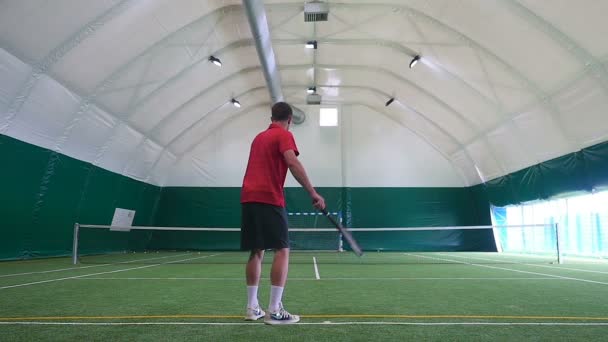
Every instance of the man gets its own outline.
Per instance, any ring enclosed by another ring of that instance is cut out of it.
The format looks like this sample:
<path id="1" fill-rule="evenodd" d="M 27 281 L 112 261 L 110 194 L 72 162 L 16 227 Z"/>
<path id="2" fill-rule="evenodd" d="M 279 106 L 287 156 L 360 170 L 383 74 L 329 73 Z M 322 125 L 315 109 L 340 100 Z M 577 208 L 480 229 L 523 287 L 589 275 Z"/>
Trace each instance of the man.
<path id="1" fill-rule="evenodd" d="M 241 249 L 251 251 L 246 267 L 246 276 L 248 301 L 245 320 L 256 320 L 263 317 L 266 324 L 286 324 L 299 322 L 299 316 L 291 314 L 283 308 L 281 300 L 288 273 L 289 251 L 288 227 L 283 188 L 288 168 L 299 183 L 304 187 L 311 197 L 313 206 L 318 209 L 325 209 L 325 199 L 317 193 L 308 178 L 304 168 L 297 158 L 299 154 L 293 135 L 289 132 L 292 116 L 292 109 L 287 103 L 279 102 L 272 106 L 271 124 L 267 130 L 258 134 L 252 143 L 247 167 L 244 178 L 241 196 L 242 210 Z M 274 249 L 275 253 L 270 276 L 271 281 L 270 302 L 266 314 L 260 307 L 257 296 L 262 261 L 265 249 Z"/>

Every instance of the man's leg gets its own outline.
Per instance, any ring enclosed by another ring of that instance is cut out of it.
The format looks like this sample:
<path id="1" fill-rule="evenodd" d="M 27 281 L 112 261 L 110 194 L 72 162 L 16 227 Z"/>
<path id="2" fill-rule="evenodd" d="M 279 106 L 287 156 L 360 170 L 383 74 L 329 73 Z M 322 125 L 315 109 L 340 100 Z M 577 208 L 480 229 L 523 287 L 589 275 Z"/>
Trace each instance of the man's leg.
<path id="1" fill-rule="evenodd" d="M 283 290 L 285 286 L 288 274 L 289 260 L 289 248 L 276 249 L 270 275 L 271 281 L 270 303 L 268 308 L 270 312 L 276 312 L 279 308 L 282 297 Z"/>
<path id="2" fill-rule="evenodd" d="M 248 297 L 248 308 L 255 308 L 258 306 L 258 302 L 257 295 L 259 282 L 261 274 L 261 266 L 264 254 L 264 250 L 252 250 L 249 257 L 246 267 L 246 277 Z"/>
<path id="3" fill-rule="evenodd" d="M 264 316 L 265 312 L 259 307 L 258 298 L 258 288 L 261 271 L 261 265 L 264 254 L 264 250 L 252 250 L 246 265 L 246 272 L 247 294 L 248 299 L 247 306 L 247 312 L 245 318 L 247 320 L 256 320 Z"/>

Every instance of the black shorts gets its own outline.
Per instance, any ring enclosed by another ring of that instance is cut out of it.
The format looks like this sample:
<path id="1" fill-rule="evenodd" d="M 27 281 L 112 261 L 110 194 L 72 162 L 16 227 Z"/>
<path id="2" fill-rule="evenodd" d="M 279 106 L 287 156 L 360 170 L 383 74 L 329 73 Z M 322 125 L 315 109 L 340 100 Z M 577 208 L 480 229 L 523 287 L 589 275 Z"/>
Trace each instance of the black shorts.
<path id="1" fill-rule="evenodd" d="M 285 208 L 263 203 L 242 203 L 242 210 L 241 239 L 241 250 L 256 250 L 289 248 L 288 226 L 287 215 Z"/>

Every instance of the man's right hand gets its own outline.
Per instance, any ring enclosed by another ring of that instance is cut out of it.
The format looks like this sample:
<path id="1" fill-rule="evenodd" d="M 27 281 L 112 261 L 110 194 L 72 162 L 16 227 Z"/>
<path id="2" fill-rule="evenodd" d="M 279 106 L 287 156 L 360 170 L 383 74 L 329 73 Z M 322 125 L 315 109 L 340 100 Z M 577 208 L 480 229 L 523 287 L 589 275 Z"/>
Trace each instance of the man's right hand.
<path id="1" fill-rule="evenodd" d="M 326 208 L 325 201 L 323 197 L 317 193 L 313 193 L 315 194 L 311 195 L 312 201 L 313 206 L 317 209 L 319 210 L 323 210 Z"/>

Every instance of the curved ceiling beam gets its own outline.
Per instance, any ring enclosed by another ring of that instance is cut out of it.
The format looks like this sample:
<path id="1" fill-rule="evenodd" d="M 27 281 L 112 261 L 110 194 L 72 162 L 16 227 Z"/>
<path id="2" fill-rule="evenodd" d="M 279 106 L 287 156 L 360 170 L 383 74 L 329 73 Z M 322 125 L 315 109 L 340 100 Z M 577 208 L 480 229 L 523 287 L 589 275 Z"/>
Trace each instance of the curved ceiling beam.
<path id="1" fill-rule="evenodd" d="M 460 168 L 455 165 L 453 160 L 446 154 L 437 146 L 424 136 L 422 132 L 419 132 L 397 120 L 387 113 L 386 113 L 382 107 L 370 106 L 364 103 L 360 103 L 354 102 L 353 105 L 360 105 L 371 109 L 384 115 L 404 128 L 409 131 L 427 144 L 444 158 L 452 167 L 454 171 L 458 172 L 461 179 L 466 186 L 470 185 L 467 179 L 461 171 Z M 466 149 L 464 151 L 465 155 L 473 165 L 477 165 L 471 157 Z"/>
<path id="2" fill-rule="evenodd" d="M 513 9 L 515 13 L 536 26 L 550 38 L 564 49 L 571 52 L 585 68 L 596 71 L 600 76 L 600 84 L 608 95 L 608 72 L 601 61 L 579 44 L 573 39 L 555 26 L 527 7 L 516 0 L 501 0 Z"/>
<path id="3" fill-rule="evenodd" d="M 175 38 L 177 35 L 186 31 L 191 27 L 205 22 L 214 18 L 219 14 L 224 14 L 236 11 L 241 9 L 241 5 L 227 5 L 206 13 L 176 30 L 168 34 L 161 39 L 157 41 L 141 52 L 130 59 L 125 63 L 119 67 L 94 87 L 93 94 L 100 94 L 111 88 L 112 84 L 117 81 L 120 76 L 125 74 L 127 70 L 136 64 L 139 60 L 152 52 L 159 47 Z"/>
<path id="4" fill-rule="evenodd" d="M 321 38 L 316 40 L 319 45 L 345 45 L 350 46 L 354 45 L 371 46 L 377 46 L 386 47 L 413 58 L 420 53 L 398 42 L 384 39 L 325 39 Z M 446 69 L 442 64 L 432 64 L 445 75 L 462 84 L 467 89 L 474 94 L 484 102 L 489 104 L 493 107 L 499 108 L 499 106 L 496 102 L 489 98 L 474 87 L 462 77 Z M 462 47 L 462 44 L 457 45 Z"/>
<path id="5" fill-rule="evenodd" d="M 391 71 L 378 67 L 363 65 L 342 65 L 320 64 L 316 67 L 334 69 L 342 69 L 356 72 L 364 70 L 376 73 L 382 73 L 396 80 L 397 82 L 406 84 L 423 94 L 435 102 L 441 107 L 452 114 L 467 126 L 472 128 L 475 132 L 480 133 L 480 129 L 478 125 L 466 117 L 434 94 L 421 87 L 409 80 Z M 213 89 L 220 86 L 224 83 L 244 74 L 261 71 L 258 65 L 257 67 L 249 67 L 236 71 L 223 79 L 218 81 L 199 92 L 163 118 L 152 130 L 155 130 L 170 119 L 177 113 L 191 104 L 200 97 L 203 96 Z M 287 65 L 282 67 L 283 70 L 297 70 L 310 68 L 311 66 L 307 64 L 301 64 L 297 65 Z"/>
<path id="6" fill-rule="evenodd" d="M 470 154 L 465 145 L 462 143 L 454 136 L 446 130 L 441 127 L 440 123 L 434 121 L 412 107 L 402 102 L 397 99 L 394 103 L 397 103 L 411 112 L 415 113 L 425 121 L 451 140 L 459 149 L 451 154 L 462 151 L 470 162 L 477 168 L 477 164 Z M 484 142 L 489 151 L 490 151 L 491 157 L 502 172 L 506 171 L 505 166 L 496 157 L 494 149 L 490 142 L 486 138 Z M 345 86 L 341 85 L 339 86 L 329 86 L 331 87 L 364 89 L 381 95 L 387 97 L 391 96 L 373 87 L 361 86 Z M 349 102 L 339 102 L 341 105 Z M 373 108 L 377 110 L 378 106 Z M 447 159 L 451 161 L 451 157 Z M 322 88 L 325 86 L 318 86 Z M 421 133 L 416 135 L 421 135 Z"/>
<path id="7" fill-rule="evenodd" d="M 344 104 L 349 105 L 358 105 L 366 107 L 384 116 L 410 132 L 416 136 L 427 144 L 447 161 L 459 175 L 464 184 L 469 184 L 468 181 L 460 171 L 460 169 L 454 163 L 451 158 L 422 134 L 389 114 L 382 108 L 362 102 L 350 102 Z M 222 121 L 220 124 L 213 128 L 213 130 L 220 129 L 234 120 L 259 108 L 269 106 L 269 103 L 260 103 L 238 113 Z M 173 165 L 178 165 L 180 161 L 190 155 L 195 149 L 198 146 L 205 142 L 211 135 L 205 135 L 192 144 L 190 146 L 186 151 L 176 156 L 177 160 Z"/>
<path id="8" fill-rule="evenodd" d="M 395 79 L 397 82 L 406 84 L 420 92 L 431 99 L 443 108 L 455 116 L 466 125 L 470 126 L 476 131 L 480 131 L 479 125 L 471 120 L 431 92 L 406 78 L 394 72 L 377 66 L 359 65 L 344 65 L 322 64 L 317 64 L 317 67 L 321 68 L 336 69 L 342 69 L 352 71 L 359 71 L 364 70 L 376 73 L 381 73 Z M 284 69 L 289 69 L 291 66 L 285 66 Z"/>
<path id="9" fill-rule="evenodd" d="M 465 123 L 470 122 L 464 118 L 465 117 L 436 97 L 432 94 L 427 92 L 410 81 L 394 73 L 378 67 L 358 66 L 351 66 L 352 70 L 359 71 L 363 69 L 369 69 L 375 72 L 384 72 L 399 81 L 405 82 L 409 84 L 432 98 L 441 105 L 460 118 L 464 120 Z M 475 161 L 470 155 L 466 147 L 446 130 L 441 127 L 439 123 L 429 120 L 427 116 L 415 110 L 409 106 L 405 105 L 408 110 L 412 111 L 423 118 L 423 119 L 437 129 L 459 147 L 471 162 L 476 165 Z M 153 130 L 155 131 L 166 122 L 189 104 L 194 102 L 198 97 L 203 96 L 211 89 L 221 84 L 225 80 L 220 80 L 215 84 L 208 88 L 202 91 L 197 95 L 189 100 L 177 110 L 174 111 L 165 117 Z M 170 145 L 164 148 L 168 149 L 172 143 L 182 136 L 210 114 L 222 107 L 223 103 L 203 116 L 193 124 L 186 128 L 175 137 L 171 141 Z M 492 153 L 492 158 L 503 173 L 506 171 L 506 167 L 495 157 L 492 145 L 486 139 L 485 143 L 487 147 Z M 233 78 L 243 73 L 254 72 L 261 67 L 251 67 L 240 71 L 227 77 L 228 78 Z M 309 68 L 309 65 L 286 66 L 284 69 L 294 69 Z M 320 65 L 320 67 L 337 68 L 344 68 L 344 66 L 332 65 Z M 376 91 L 387 98 L 391 96 L 381 91 Z M 238 97 L 242 96 L 252 91 L 251 89 L 236 96 Z M 305 87 L 305 85 L 297 85 L 300 87 Z M 255 90 L 260 89 L 257 87 L 252 89 Z M 470 126 L 477 127 L 471 123 Z M 362 89 L 367 88 L 362 86 Z"/>
<path id="10" fill-rule="evenodd" d="M 318 39 L 317 43 L 323 45 L 323 44 L 340 45 L 375 45 L 387 47 L 397 51 L 409 55 L 415 51 L 397 42 L 378 39 L 374 40 L 366 39 L 359 40 L 353 39 Z M 132 111 L 145 102 L 180 78 L 184 76 L 195 67 L 204 62 L 208 62 L 206 58 L 202 58 L 187 66 L 176 74 L 166 80 L 146 96 L 134 103 L 128 110 Z M 495 108 L 500 115 L 504 115 L 498 104 L 484 95 L 459 76 L 451 72 L 440 65 L 435 66 L 447 76 L 462 84 L 467 89 L 484 102 Z M 235 49 L 247 46 L 253 46 L 254 42 L 250 39 L 244 39 L 234 42 L 212 53 L 213 55 L 218 56 L 225 54 Z M 275 39 L 272 44 L 279 45 L 303 45 L 305 41 L 298 39 Z M 285 66 L 279 66 L 281 70 Z M 414 83 L 408 80 L 410 84 Z M 129 117 L 129 112 L 126 116 Z"/>
<path id="11" fill-rule="evenodd" d="M 163 155 L 168 154 L 175 156 L 175 161 L 172 166 L 180 165 L 179 164 L 183 158 L 188 154 L 199 144 L 205 140 L 211 135 L 204 135 L 201 139 L 197 140 L 197 144 L 192 144 L 187 150 L 182 153 L 177 155 L 168 150 L 168 147 L 164 147 L 162 151 L 161 151 L 150 169 L 146 179 L 150 179 Z M 272 105 L 271 103 L 267 102 L 261 102 L 263 103 L 254 104 L 244 109 L 240 110 L 238 114 L 232 116 L 222 121 L 215 129 L 222 127 L 233 119 L 233 118 L 247 114 L 262 107 L 268 107 Z M 205 117 L 210 114 L 211 113 L 206 113 Z M 266 89 L 265 86 L 261 88 Z M 169 174 L 167 177 L 171 175 Z"/>
<path id="12" fill-rule="evenodd" d="M 365 70 L 376 73 L 382 73 L 394 78 L 397 82 L 407 84 L 428 97 L 434 101 L 461 121 L 465 126 L 470 127 L 477 133 L 480 132 L 478 126 L 463 115 L 433 94 L 418 86 L 412 82 L 391 71 L 378 67 L 373 67 L 362 65 L 351 65 L 347 66 L 341 65 L 328 65 L 322 64 L 317 66 L 321 68 L 341 69 L 345 69 L 353 71 L 358 71 Z M 202 90 L 165 116 L 149 131 L 149 135 L 153 135 L 162 126 L 174 118 L 176 114 L 180 112 L 192 104 L 197 100 L 222 84 L 245 74 L 260 71 L 260 66 L 244 68 L 234 73 Z M 282 70 L 294 70 L 307 69 L 312 66 L 305 64 L 303 65 L 294 65 L 284 66 Z M 432 123 L 440 130 L 445 131 L 438 123 Z M 388 98 L 392 97 L 391 95 L 381 92 L 382 95 Z M 461 144 L 455 137 L 454 139 L 457 144 Z M 361 86 L 364 90 L 367 87 Z M 242 94 L 236 96 L 244 96 Z"/>
<path id="13" fill-rule="evenodd" d="M 554 25 L 516 0 L 502 0 L 507 6 L 511 7 L 514 13 L 536 27 L 557 44 L 565 50 L 573 54 L 586 71 L 585 74 L 592 72 L 596 73 L 597 79 L 605 94 L 608 95 L 608 72 L 600 59 L 597 58 L 574 40 Z M 568 136 L 565 129 L 559 120 L 552 115 L 552 119 L 567 141 L 572 150 L 576 150 L 582 147 Z M 542 94 L 547 105 L 551 108 L 553 108 L 555 113 L 560 113 L 560 110 L 553 101 L 553 94 Z M 569 85 L 574 82 L 568 82 Z M 559 90 L 553 93 L 559 92 Z"/>
<path id="14" fill-rule="evenodd" d="M 42 76 L 48 72 L 48 70 L 83 41 L 117 16 L 123 13 L 126 8 L 131 5 L 134 1 L 130 0 L 123 0 L 98 16 L 77 31 L 55 48 L 40 61 L 33 65 L 29 76 L 9 105 L 5 116 L 6 124 L 0 128 L 0 133 L 4 133 L 11 125 L 15 117 L 21 110 L 24 104 L 31 94 L 34 87 Z M 63 142 L 57 142 L 58 146 Z"/>
<path id="15" fill-rule="evenodd" d="M 364 65 L 317 65 L 322 68 L 345 69 L 356 71 L 366 70 L 379 73 L 383 73 L 395 79 L 401 83 L 405 83 L 423 93 L 432 99 L 442 107 L 454 115 L 463 122 L 466 126 L 471 127 L 476 131 L 479 132 L 478 126 L 447 104 L 433 94 L 420 87 L 416 84 L 405 78 L 391 71 L 378 67 L 372 67 Z M 260 67 L 249 67 L 236 72 L 206 88 L 164 117 L 151 131 L 156 132 L 161 126 L 170 120 L 179 112 L 196 101 L 199 97 L 203 96 L 213 89 L 230 80 L 247 73 L 260 71 Z M 469 154 L 465 146 L 446 130 L 438 123 L 431 120 L 425 115 L 406 105 L 401 104 L 409 110 L 417 114 L 447 137 L 465 153 L 470 160 L 474 163 L 473 159 Z M 206 115 L 212 113 L 224 105 L 224 103 L 210 111 L 193 124 L 173 138 L 167 148 L 180 137 L 206 117 Z M 287 70 L 311 68 L 309 64 L 299 65 L 284 66 L 283 69 Z M 378 93 L 390 99 L 390 95 L 374 88 L 376 93 Z M 492 155 L 497 165 L 504 171 L 504 166 Z M 486 141 L 487 147 L 492 151 L 492 146 Z M 236 96 L 242 96 L 250 92 L 251 90 Z M 361 89 L 372 88 L 360 86 Z M 257 90 L 259 87 L 252 89 Z"/>
<path id="16" fill-rule="evenodd" d="M 136 102 L 129 108 L 130 112 L 126 113 L 127 118 L 130 116 L 131 112 L 142 104 L 146 102 L 151 98 L 185 75 L 197 66 L 202 63 L 208 63 L 208 58 L 206 57 L 197 60 L 167 79 L 161 84 L 156 88 L 144 97 Z M 253 39 L 243 39 L 231 43 L 216 51 L 211 54 L 215 56 L 220 56 L 225 53 L 234 49 L 246 46 L 253 46 L 254 44 Z"/>
<path id="17" fill-rule="evenodd" d="M 420 133 L 416 131 L 386 112 L 381 107 L 377 107 L 368 103 L 359 101 L 360 102 L 353 102 L 343 103 L 343 105 L 360 105 L 371 109 L 385 116 L 392 121 L 398 124 L 422 139 L 445 158 L 449 160 L 448 155 L 427 139 Z M 240 112 L 224 120 L 217 126 L 213 129 L 219 129 L 235 119 L 243 115 L 251 112 L 259 108 L 270 105 L 267 103 L 260 103 L 254 105 L 246 110 Z M 210 135 L 203 136 L 182 153 L 176 156 L 181 159 L 194 150 L 198 146 L 207 139 Z"/>
<path id="18" fill-rule="evenodd" d="M 231 103 L 227 101 L 220 105 L 219 105 L 212 109 L 206 112 L 197 120 L 181 131 L 166 144 L 165 147 L 166 149 L 170 149 L 173 144 L 182 137 L 190 131 L 200 123 L 206 120 L 208 116 L 214 113 L 228 104 Z M 259 86 L 246 90 L 246 91 L 236 95 L 235 98 L 241 97 L 252 93 L 266 89 L 268 89 L 263 86 Z"/>
<path id="19" fill-rule="evenodd" d="M 541 103 L 545 103 L 551 113 L 551 117 L 555 124 L 566 141 L 571 145 L 573 143 L 566 133 L 565 129 L 561 123 L 556 117 L 556 113 L 559 113 L 559 109 L 552 101 L 549 95 L 530 79 L 512 65 L 503 59 L 491 50 L 485 46 L 453 27 L 421 11 L 406 5 L 391 4 L 383 3 L 354 4 L 344 3 L 338 3 L 332 2 L 332 6 L 348 8 L 349 7 L 357 8 L 366 7 L 376 7 L 399 8 L 412 14 L 423 18 L 433 25 L 441 29 L 457 36 L 462 40 L 466 42 L 472 47 L 482 52 L 496 61 L 507 71 L 524 83 Z M 498 123 L 497 127 L 503 126 L 505 122 L 513 120 L 515 114 L 503 113 L 505 118 Z"/>
<path id="20" fill-rule="evenodd" d="M 62 135 L 64 138 L 56 143 L 56 149 L 60 148 L 70 135 L 71 130 L 76 126 L 75 123 L 88 111 L 91 106 L 95 106 L 117 118 L 118 115 L 97 101 L 96 97 L 106 89 L 110 88 L 120 75 L 128 70 L 139 58 L 144 56 L 161 44 L 168 41 L 183 30 L 193 25 L 209 19 L 219 12 L 234 11 L 232 10 L 240 9 L 240 5 L 229 5 L 210 12 L 190 23 L 166 36 L 130 60 L 107 77 L 95 87 L 91 94 L 83 95 L 78 95 L 78 91 L 65 87 L 81 98 L 78 108 L 74 114 L 73 122 L 67 126 Z M 59 47 L 53 51 L 62 51 L 62 53 L 50 53 L 42 64 L 47 65 L 45 70 L 47 70 L 70 50 L 92 33 L 102 25 L 123 12 L 127 4 L 130 0 L 124 0 L 111 9 L 94 20 L 74 35 L 75 38 L 70 39 Z M 97 165 L 107 150 L 106 143 L 100 147 L 92 164 Z M 35 83 L 32 83 L 27 90 L 27 95 L 20 97 L 15 98 L 20 101 L 19 109 L 27 98 Z M 141 132 L 133 127 L 131 128 L 146 138 L 143 140 L 150 141 L 160 146 L 162 145 L 148 137 L 145 133 Z M 119 123 L 113 128 L 110 139 L 116 134 L 116 130 L 120 125 Z M 38 76 L 32 80 L 37 81 Z M 0 127 L 1 134 L 3 127 Z M 57 60 L 51 61 L 52 58 Z M 36 69 L 35 65 L 32 69 Z"/>
<path id="21" fill-rule="evenodd" d="M 414 112 L 421 117 L 428 123 L 437 129 L 443 134 L 447 136 L 454 143 L 459 147 L 459 150 L 462 150 L 465 155 L 473 165 L 477 166 L 474 160 L 468 151 L 465 144 L 463 144 L 455 137 L 446 130 L 443 129 L 440 124 L 427 117 L 427 116 L 413 108 L 407 104 L 402 102 L 397 99 L 395 102 L 399 103 L 402 106 L 407 108 L 410 112 Z M 384 92 L 373 87 L 363 86 L 350 86 L 346 85 L 334 86 L 326 86 L 320 85 L 319 88 L 327 87 L 348 88 L 363 89 L 374 92 L 383 96 L 390 98 L 391 96 Z M 485 139 L 486 146 L 492 155 L 492 159 L 495 161 L 497 166 L 504 172 L 506 169 L 504 165 L 496 158 L 494 149 L 489 141 Z"/>
<path id="22" fill-rule="evenodd" d="M 404 108 L 420 117 L 425 122 L 433 127 L 445 136 L 455 145 L 460 149 L 464 149 L 464 146 L 452 135 L 435 122 L 422 113 L 411 107 L 397 100 L 396 103 L 400 104 Z M 207 119 L 210 115 L 224 106 L 226 104 L 224 103 L 203 115 L 203 116 L 189 126 L 184 129 L 172 139 L 170 143 L 164 147 L 169 150 L 172 144 L 192 129 Z M 349 86 L 352 88 L 361 89 L 387 97 L 391 96 L 382 91 L 372 87 L 366 86 Z M 263 89 L 263 87 L 254 87 L 240 94 L 239 96 L 243 96 Z M 295 85 L 285 85 L 285 87 L 294 88 L 304 88 L 306 85 L 299 84 Z M 386 113 L 384 110 L 382 112 Z"/>
<path id="23" fill-rule="evenodd" d="M 424 121 L 439 131 L 449 139 L 455 145 L 460 148 L 464 148 L 459 141 L 459 140 L 437 123 L 424 114 L 413 108 L 405 103 L 396 100 L 395 103 L 400 105 L 404 108 L 420 117 Z M 189 126 L 185 128 L 174 137 L 165 147 L 170 150 L 171 145 L 180 138 L 206 119 L 211 114 L 226 105 L 226 103 L 220 105 L 203 115 L 196 121 Z M 390 99 L 390 95 L 380 90 L 370 86 L 319 86 L 320 88 L 325 87 L 325 88 L 330 87 L 349 88 L 366 90 Z M 255 87 L 245 91 L 237 96 L 244 96 L 264 88 L 262 87 Z M 307 86 L 303 84 L 286 84 L 285 87 L 292 88 L 301 88 L 303 89 Z"/>
<path id="24" fill-rule="evenodd" d="M 254 67 L 249 67 L 239 70 L 216 82 L 203 89 L 170 112 L 161 119 L 150 131 L 151 133 L 155 133 L 156 131 L 170 120 L 172 120 L 176 114 L 180 112 L 189 106 L 197 100 L 213 90 L 219 88 L 223 84 L 246 74 L 253 73 L 261 72 L 261 66 L 256 66 Z M 233 97 L 238 97 L 238 95 Z"/>
<path id="25" fill-rule="evenodd" d="M 449 140 L 460 148 L 464 148 L 463 147 L 459 140 L 445 129 L 441 127 L 438 123 L 428 117 L 428 116 L 396 98 L 393 103 L 399 105 L 408 111 L 415 114 L 420 117 L 426 122 L 450 139 Z M 317 87 L 334 88 L 344 88 L 359 89 L 369 91 L 376 94 L 380 95 L 386 98 L 391 98 L 391 95 L 372 86 L 348 86 L 350 85 L 342 86 L 321 86 L 323 85 Z"/>

